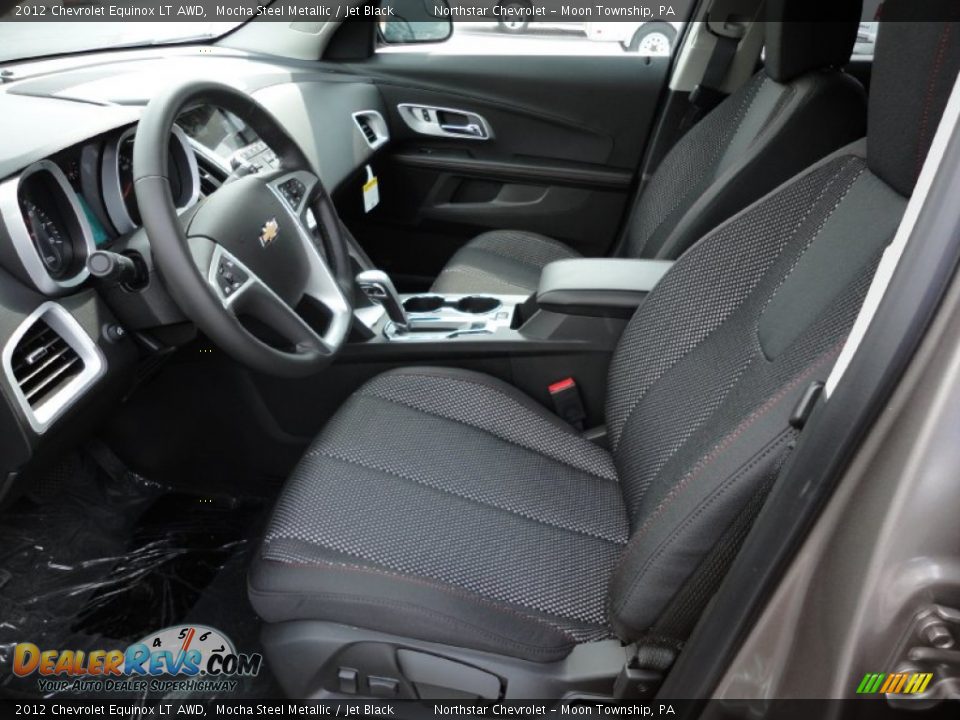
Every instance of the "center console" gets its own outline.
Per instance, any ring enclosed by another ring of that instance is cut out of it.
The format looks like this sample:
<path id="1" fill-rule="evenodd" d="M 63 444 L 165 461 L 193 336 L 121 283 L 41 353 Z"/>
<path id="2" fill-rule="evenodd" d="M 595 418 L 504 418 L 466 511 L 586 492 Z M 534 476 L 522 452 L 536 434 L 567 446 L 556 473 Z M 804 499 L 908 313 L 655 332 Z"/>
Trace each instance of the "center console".
<path id="1" fill-rule="evenodd" d="M 549 406 L 548 386 L 562 379 L 575 378 L 587 411 L 588 421 L 602 421 L 608 363 L 627 322 L 672 263 L 659 261 L 577 259 L 553 262 L 544 269 L 538 291 L 532 296 L 484 294 L 398 294 L 386 273 L 370 270 L 357 275 L 357 284 L 368 302 L 357 307 L 357 337 L 341 351 L 350 361 L 375 363 L 386 367 L 420 362 L 476 369 L 501 377 Z"/>
<path id="2" fill-rule="evenodd" d="M 460 295 L 406 295 L 401 302 L 409 320 L 405 330 L 399 332 L 396 324 L 390 323 L 384 330 L 386 337 L 392 341 L 405 342 L 434 342 L 466 337 L 492 336 L 503 330 L 510 330 L 516 314 L 516 308 L 528 299 L 522 296 Z"/>

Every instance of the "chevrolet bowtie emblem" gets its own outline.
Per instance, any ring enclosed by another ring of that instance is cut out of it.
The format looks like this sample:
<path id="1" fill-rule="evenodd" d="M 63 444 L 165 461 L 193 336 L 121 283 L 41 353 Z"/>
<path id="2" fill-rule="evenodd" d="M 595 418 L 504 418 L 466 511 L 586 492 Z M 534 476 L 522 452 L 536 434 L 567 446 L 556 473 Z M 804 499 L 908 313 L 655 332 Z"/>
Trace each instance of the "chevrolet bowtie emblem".
<path id="1" fill-rule="evenodd" d="M 265 248 L 277 239 L 279 232 L 279 227 L 276 218 L 272 218 L 263 225 L 259 239 L 261 246 Z"/>

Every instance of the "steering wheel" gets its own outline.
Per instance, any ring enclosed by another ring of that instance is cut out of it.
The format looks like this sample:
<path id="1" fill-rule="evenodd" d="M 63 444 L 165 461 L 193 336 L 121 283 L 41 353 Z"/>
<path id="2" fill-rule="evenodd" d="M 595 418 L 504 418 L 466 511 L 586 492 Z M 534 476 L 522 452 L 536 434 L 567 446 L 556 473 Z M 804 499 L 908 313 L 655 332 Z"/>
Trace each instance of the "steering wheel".
<path id="1" fill-rule="evenodd" d="M 209 81 L 191 81 L 163 90 L 146 105 L 135 136 L 133 159 L 134 188 L 142 222 L 149 238 L 152 254 L 168 289 L 183 312 L 225 352 L 253 369 L 276 376 L 300 377 L 315 373 L 329 364 L 345 340 L 352 322 L 350 261 L 333 204 L 302 150 L 275 118 L 253 98 L 226 85 Z M 280 170 L 253 173 L 226 183 L 180 218 L 171 191 L 168 146 L 174 121 L 183 110 L 202 104 L 223 108 L 243 120 L 278 156 Z M 316 241 L 307 222 L 312 210 L 321 239 Z"/>

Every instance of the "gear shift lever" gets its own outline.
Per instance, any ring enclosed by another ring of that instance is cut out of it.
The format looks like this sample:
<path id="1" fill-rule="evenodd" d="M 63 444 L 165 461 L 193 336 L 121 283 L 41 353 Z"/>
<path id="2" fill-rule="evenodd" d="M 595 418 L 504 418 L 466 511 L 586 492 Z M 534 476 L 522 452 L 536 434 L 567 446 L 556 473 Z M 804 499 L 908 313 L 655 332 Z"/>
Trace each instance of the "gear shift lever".
<path id="1" fill-rule="evenodd" d="M 359 273 L 356 277 L 357 284 L 367 297 L 371 301 L 384 307 L 388 316 L 393 322 L 398 333 L 405 333 L 409 330 L 408 318 L 393 283 L 385 272 L 378 270 L 369 270 Z"/>

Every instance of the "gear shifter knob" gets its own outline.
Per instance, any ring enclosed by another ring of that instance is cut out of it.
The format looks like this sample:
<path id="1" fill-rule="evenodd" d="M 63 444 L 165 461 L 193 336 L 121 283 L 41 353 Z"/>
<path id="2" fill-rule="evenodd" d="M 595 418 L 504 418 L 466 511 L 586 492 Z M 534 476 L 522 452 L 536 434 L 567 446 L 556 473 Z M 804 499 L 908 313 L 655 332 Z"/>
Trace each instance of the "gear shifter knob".
<path id="1" fill-rule="evenodd" d="M 379 270 L 369 270 L 359 273 L 356 277 L 356 281 L 359 287 L 371 301 L 384 307 L 388 316 L 393 322 L 398 332 L 403 333 L 408 331 L 408 318 L 395 287 L 387 274 Z"/>

